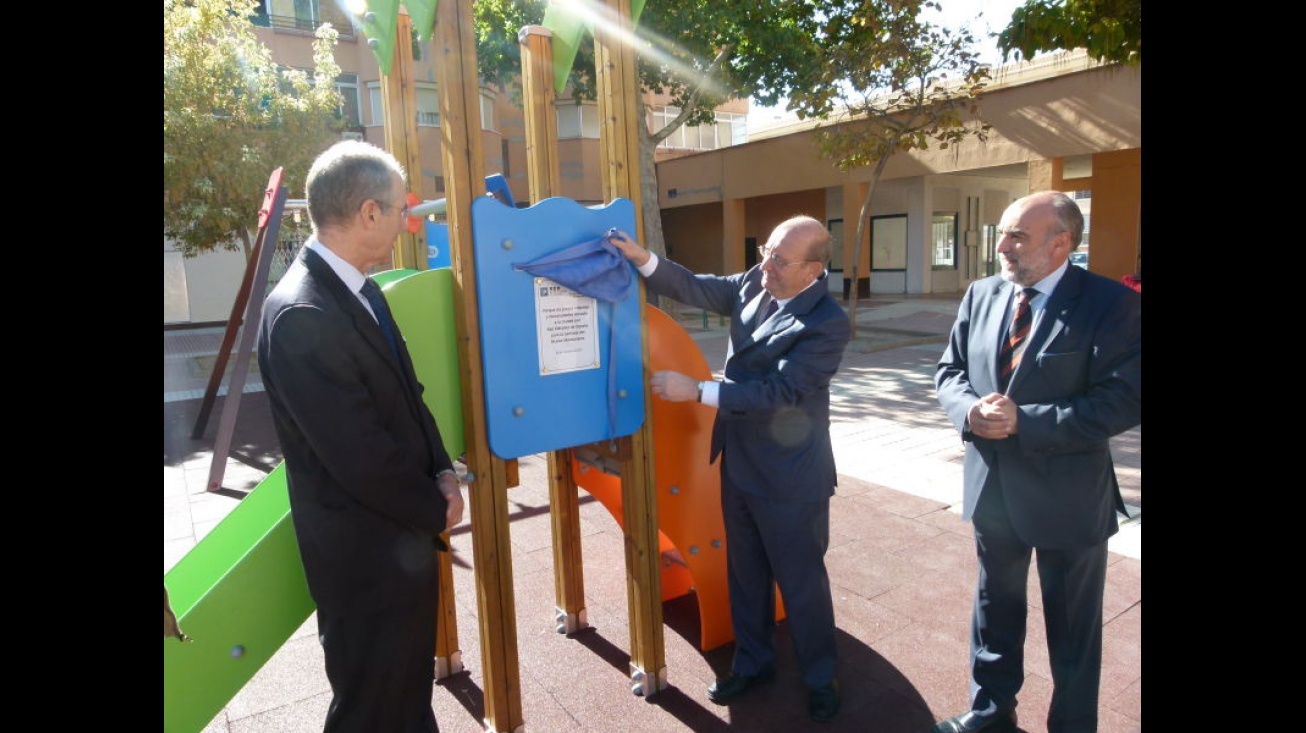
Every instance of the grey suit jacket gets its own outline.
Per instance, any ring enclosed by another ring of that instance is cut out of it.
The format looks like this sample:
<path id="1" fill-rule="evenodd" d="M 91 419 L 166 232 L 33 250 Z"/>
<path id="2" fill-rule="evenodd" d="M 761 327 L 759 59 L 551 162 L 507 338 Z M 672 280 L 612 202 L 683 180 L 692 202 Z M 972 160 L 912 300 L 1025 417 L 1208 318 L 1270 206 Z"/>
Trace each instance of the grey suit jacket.
<path id="1" fill-rule="evenodd" d="M 1075 549 L 1103 542 L 1118 530 L 1117 512 L 1124 512 L 1108 439 L 1141 424 L 1141 295 L 1120 283 L 1076 267 L 1069 267 L 1050 297 L 1006 393 L 1020 406 L 1019 433 L 1004 440 L 988 440 L 972 435 L 966 416 L 975 399 L 998 390 L 997 357 L 1012 301 L 1010 286 L 997 275 L 971 284 L 964 296 L 947 346 L 937 366 L 935 378 L 938 399 L 965 442 L 963 518 L 970 520 L 986 482 L 999 481 L 1012 525 L 1027 545 L 1057 549 Z"/>
<path id="2" fill-rule="evenodd" d="M 396 360 L 378 324 L 321 257 L 305 247 L 266 299 L 258 342 L 258 361 L 285 461 L 292 517 L 310 591 L 318 607 L 337 613 L 368 611 L 407 602 L 438 589 L 436 550 L 445 547 L 438 535 L 445 528 L 447 504 L 435 480 L 438 472 L 452 467 L 433 416 L 423 402 L 408 353 L 400 338 L 401 359 Z"/>
<path id="3" fill-rule="evenodd" d="M 829 293 L 825 276 L 782 307 L 768 322 L 755 329 L 752 325 L 763 294 L 760 268 L 728 276 L 696 275 L 675 262 L 662 257 L 654 273 L 645 280 L 651 291 L 731 318 L 730 336 L 713 433 L 710 461 L 727 452 L 725 467 L 731 481 L 743 491 L 761 496 L 804 501 L 827 500 L 835 492 L 836 472 L 830 433 L 830 380 L 836 374 L 851 333 L 847 315 Z"/>

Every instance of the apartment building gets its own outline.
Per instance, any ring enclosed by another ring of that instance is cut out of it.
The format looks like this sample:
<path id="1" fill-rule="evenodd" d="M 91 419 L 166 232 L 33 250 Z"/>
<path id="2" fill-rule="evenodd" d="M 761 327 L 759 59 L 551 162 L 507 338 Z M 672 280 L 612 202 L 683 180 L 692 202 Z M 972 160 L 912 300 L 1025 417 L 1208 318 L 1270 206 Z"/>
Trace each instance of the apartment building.
<path id="1" fill-rule="evenodd" d="M 658 146 L 658 190 L 668 254 L 692 268 L 708 272 L 733 272 L 755 263 L 757 246 L 776 223 L 797 212 L 822 218 L 836 236 L 836 251 L 829 268 L 846 297 L 852 290 L 851 274 L 856 264 L 857 294 L 959 292 L 974 280 L 992 273 L 997 220 L 1009 202 L 1033 190 L 1059 189 L 1093 203 L 1091 269 L 1115 278 L 1141 271 L 1141 69 L 1094 63 L 1081 52 L 1055 55 L 1001 68 L 981 104 L 981 115 L 994 127 L 987 142 L 894 156 L 878 184 L 860 246 L 853 241 L 870 177 L 870 168 L 840 173 L 814 146 L 814 123 L 787 123 L 750 136 L 747 127 L 748 101 L 740 99 L 718 108 L 716 124 L 681 129 Z M 380 67 L 365 40 L 335 3 L 318 0 L 264 0 L 255 31 L 280 64 L 311 69 L 313 30 L 328 21 L 341 32 L 336 52 L 347 134 L 384 146 Z M 226 321 L 246 267 L 241 253 L 217 252 L 184 261 L 165 240 L 165 324 L 196 324 Z M 560 195 L 587 205 L 601 203 L 598 105 L 560 95 L 556 103 Z M 486 174 L 503 174 L 519 206 L 527 206 L 524 114 L 504 89 L 482 85 L 480 122 Z M 426 199 L 442 198 L 445 186 L 440 149 L 439 95 L 431 43 L 413 41 L 413 59 L 421 166 L 421 189 Z M 644 100 L 649 129 L 657 129 L 680 112 L 652 94 Z M 283 226 L 283 238 L 290 248 L 307 233 L 306 215 Z M 286 181 L 292 198 L 302 196 L 302 182 Z"/>

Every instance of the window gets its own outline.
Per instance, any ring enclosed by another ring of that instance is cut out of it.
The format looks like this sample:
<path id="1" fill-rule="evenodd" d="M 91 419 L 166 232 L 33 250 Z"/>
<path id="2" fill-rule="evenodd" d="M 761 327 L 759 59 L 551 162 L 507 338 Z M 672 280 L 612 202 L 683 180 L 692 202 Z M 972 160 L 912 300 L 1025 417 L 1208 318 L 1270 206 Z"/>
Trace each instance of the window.
<path id="1" fill-rule="evenodd" d="M 712 150 L 746 142 L 746 116 L 741 114 L 717 112 L 714 124 L 682 126 L 674 130 L 659 144 L 660 148 L 671 149 Z M 680 114 L 681 108 L 670 106 L 650 107 L 647 116 L 650 131 L 656 132 L 666 127 Z"/>
<path id="2" fill-rule="evenodd" d="M 931 225 L 932 263 L 933 269 L 937 270 L 956 269 L 956 247 L 958 214 L 954 212 L 934 212 Z"/>
<path id="3" fill-rule="evenodd" d="M 424 42 L 419 39 L 417 30 L 414 28 L 412 32 L 411 42 L 412 56 L 413 61 L 422 61 L 430 56 L 429 45 L 429 41 Z"/>
<path id="4" fill-rule="evenodd" d="M 272 27 L 272 22 L 268 6 L 269 0 L 259 0 L 256 5 L 254 12 L 250 17 L 251 24 L 261 27 Z"/>
<path id="5" fill-rule="evenodd" d="M 280 31 L 295 31 L 311 34 L 321 25 L 329 22 L 339 33 L 341 39 L 354 39 L 354 29 L 349 15 L 337 7 L 336 3 L 332 2 L 323 3 L 319 0 L 260 0 L 256 10 L 255 25 L 269 26 Z"/>
<path id="6" fill-rule="evenodd" d="M 424 126 L 438 127 L 440 123 L 439 99 L 438 90 L 434 84 L 416 82 L 415 91 L 417 111 L 417 123 L 419 127 Z"/>
<path id="7" fill-rule="evenodd" d="M 594 139 L 599 139 L 599 122 L 598 107 L 596 102 L 577 102 L 570 99 L 555 103 L 558 133 L 559 139 L 575 139 L 579 138 Z"/>
<path id="8" fill-rule="evenodd" d="M 382 126 L 384 122 L 383 103 L 381 98 L 380 83 L 377 81 L 367 83 L 370 121 L 369 125 L 376 126 Z"/>
<path id="9" fill-rule="evenodd" d="M 870 266 L 873 271 L 898 270 L 906 270 L 907 228 L 907 214 L 899 215 L 871 216 L 871 233 L 870 237 L 871 259 Z"/>
<path id="10" fill-rule="evenodd" d="M 985 276 L 990 276 L 996 274 L 996 244 L 998 237 L 996 224 L 985 224 L 981 231 L 981 243 L 984 273 Z"/>
<path id="11" fill-rule="evenodd" d="M 415 98 L 417 109 L 417 123 L 419 127 L 438 127 L 440 123 L 439 102 L 438 91 L 436 85 L 429 83 L 417 82 L 415 86 Z M 383 98 L 380 81 L 367 83 L 369 95 L 370 125 L 375 126 L 384 126 L 384 109 Z"/>
<path id="12" fill-rule="evenodd" d="M 340 117 L 348 126 L 355 127 L 362 125 L 357 74 L 346 72 L 341 74 L 335 79 L 336 87 L 342 96 L 342 104 L 339 110 Z"/>
<path id="13" fill-rule="evenodd" d="M 316 0 L 294 0 L 293 5 L 294 17 L 296 21 L 296 26 L 304 29 L 311 30 L 315 28 L 319 19 L 318 4 Z"/>
<path id="14" fill-rule="evenodd" d="M 844 224 L 843 219 L 832 219 L 827 222 L 827 228 L 831 234 L 831 259 L 827 266 L 831 272 L 843 272 L 843 267 L 844 257 L 843 244 Z"/>

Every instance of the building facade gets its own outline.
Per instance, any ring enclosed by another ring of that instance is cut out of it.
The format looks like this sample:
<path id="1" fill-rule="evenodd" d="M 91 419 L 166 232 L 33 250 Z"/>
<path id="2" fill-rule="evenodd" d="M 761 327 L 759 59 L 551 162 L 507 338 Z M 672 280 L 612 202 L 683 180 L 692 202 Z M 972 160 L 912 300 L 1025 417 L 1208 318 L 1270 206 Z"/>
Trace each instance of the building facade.
<path id="1" fill-rule="evenodd" d="M 755 263 L 757 247 L 777 222 L 801 212 L 825 220 L 837 239 L 830 268 L 850 295 L 855 267 L 858 294 L 956 292 L 993 271 L 997 221 L 1013 199 L 1035 190 L 1062 189 L 1092 202 L 1090 269 L 1114 278 L 1141 272 L 1141 69 L 1094 63 L 1081 53 L 1056 54 L 1001 68 L 980 102 L 980 115 L 993 127 L 987 142 L 970 141 L 946 151 L 918 151 L 893 157 L 878 184 L 858 241 L 858 223 L 869 186 L 870 168 L 842 172 L 816 150 L 813 124 L 793 123 L 750 134 L 746 127 L 748 100 L 737 100 L 718 109 L 717 124 L 679 130 L 658 147 L 658 194 L 668 255 L 701 272 L 734 272 Z M 265 0 L 255 31 L 279 64 L 311 69 L 313 30 L 328 21 L 341 31 L 336 53 L 347 135 L 385 145 L 380 71 L 372 51 L 335 4 L 309 0 Z M 245 273 L 241 252 L 216 252 L 185 260 L 165 241 L 164 325 L 226 322 Z M 602 203 L 597 104 L 561 97 L 556 102 L 560 195 L 587 205 Z M 506 90 L 481 86 L 481 133 L 487 174 L 503 174 L 519 206 L 531 205 L 526 183 L 526 146 L 523 113 Z M 439 92 L 430 41 L 413 43 L 412 76 L 415 80 L 421 171 L 421 190 L 427 199 L 442 198 L 445 187 L 440 146 Z M 652 94 L 643 100 L 650 129 L 659 128 L 679 111 Z M 307 234 L 306 216 L 282 226 L 285 239 L 293 242 Z M 290 199 L 302 197 L 302 181 L 286 181 Z"/>

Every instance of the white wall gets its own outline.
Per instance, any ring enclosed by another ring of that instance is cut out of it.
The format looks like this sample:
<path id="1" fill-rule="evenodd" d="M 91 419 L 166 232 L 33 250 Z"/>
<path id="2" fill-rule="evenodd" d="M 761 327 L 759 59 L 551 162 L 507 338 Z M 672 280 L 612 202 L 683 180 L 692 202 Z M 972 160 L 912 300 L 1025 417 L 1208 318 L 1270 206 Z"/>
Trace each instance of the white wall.
<path id="1" fill-rule="evenodd" d="M 245 275 L 246 261 L 242 251 L 216 251 L 190 258 L 185 258 L 165 239 L 164 264 L 164 324 L 189 323 L 225 322 L 229 320 L 241 284 Z"/>

